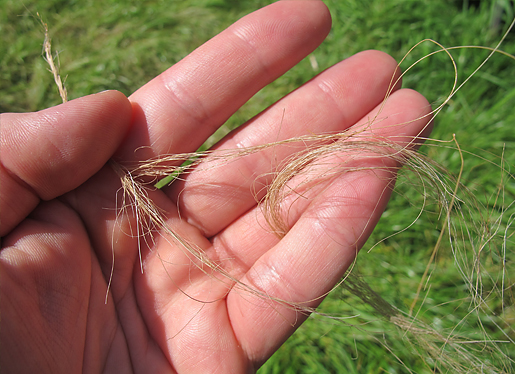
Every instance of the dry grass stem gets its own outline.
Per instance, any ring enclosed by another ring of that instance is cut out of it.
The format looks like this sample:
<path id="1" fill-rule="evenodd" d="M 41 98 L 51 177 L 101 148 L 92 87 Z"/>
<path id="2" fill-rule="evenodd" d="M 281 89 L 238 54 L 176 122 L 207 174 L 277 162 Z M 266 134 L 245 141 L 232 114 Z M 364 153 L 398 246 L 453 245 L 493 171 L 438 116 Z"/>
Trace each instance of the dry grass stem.
<path id="1" fill-rule="evenodd" d="M 59 68 L 55 64 L 55 63 L 51 48 L 51 40 L 49 34 L 48 25 L 43 21 L 41 17 L 38 12 L 37 16 L 39 17 L 41 23 L 44 28 L 44 40 L 43 47 L 44 57 L 50 68 L 50 71 L 53 75 L 55 83 L 58 88 L 59 94 L 63 102 L 64 103 L 68 101 L 67 92 L 63 82 L 59 73 Z M 55 55 L 58 61 L 58 54 Z"/>

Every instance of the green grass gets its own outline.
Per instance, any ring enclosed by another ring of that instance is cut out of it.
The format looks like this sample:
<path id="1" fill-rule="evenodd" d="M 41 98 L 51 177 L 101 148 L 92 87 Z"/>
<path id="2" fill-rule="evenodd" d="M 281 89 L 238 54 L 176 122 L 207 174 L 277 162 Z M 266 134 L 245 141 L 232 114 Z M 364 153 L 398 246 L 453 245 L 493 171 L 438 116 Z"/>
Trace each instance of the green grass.
<path id="1" fill-rule="evenodd" d="M 264 5 L 270 1 L 198 0 L 178 1 L 60 0 L 34 1 L 0 0 L 0 111 L 34 111 L 59 103 L 60 99 L 42 55 L 43 29 L 35 16 L 37 11 L 49 26 L 54 48 L 58 52 L 70 99 L 107 89 L 117 89 L 128 95 L 243 15 Z M 458 334 L 465 339 L 483 341 L 487 338 L 504 341 L 515 340 L 515 300 L 513 288 L 515 271 L 511 223 L 515 208 L 508 206 L 515 200 L 515 182 L 507 173 L 515 162 L 515 61 L 497 54 L 459 91 L 437 117 L 433 138 L 450 141 L 454 133 L 465 156 L 463 182 L 483 208 L 466 210 L 474 205 L 459 203 L 468 218 L 461 222 L 454 216 L 459 239 L 465 229 L 482 229 L 473 223 L 489 221 L 496 228 L 495 221 L 502 214 L 494 240 L 485 247 L 481 256 L 483 309 L 474 310 L 470 291 L 457 265 L 470 275 L 471 248 L 479 243 L 477 237 L 455 242 L 457 252 L 453 255 L 447 235 L 432 268 L 430 289 L 423 291 L 417 308 L 419 320 L 444 335 Z M 358 316 L 340 321 L 319 317 L 310 318 L 261 369 L 260 373 L 407 373 L 456 372 L 428 358 L 427 349 L 413 333 L 401 331 L 368 304 L 341 286 L 322 303 L 322 312 L 344 317 Z M 476 5 L 461 1 L 359 0 L 327 0 L 333 19 L 333 28 L 325 43 L 314 53 L 321 70 L 361 50 L 380 49 L 400 60 L 411 47 L 422 39 L 431 38 L 446 46 L 469 45 L 495 46 L 507 25 L 501 22 L 498 30 L 494 21 L 496 9 L 493 1 L 483 1 Z M 377 294 L 404 313 L 408 311 L 441 229 L 442 221 L 438 204 L 431 202 L 425 207 L 425 213 L 407 230 L 382 242 L 367 253 L 374 243 L 410 225 L 416 219 L 422 203 L 420 189 L 404 178 L 398 184 L 396 193 L 376 230 L 359 257 L 356 270 Z M 449 92 L 454 74 L 449 59 L 441 53 L 416 65 L 404 79 L 404 86 L 417 89 L 435 104 L 442 102 Z M 251 117 L 316 74 L 307 59 L 260 92 L 227 122 L 218 137 Z M 514 343 L 483 344 L 463 344 L 476 357 L 506 373 L 515 371 L 515 347 Z M 421 150 L 456 176 L 462 161 L 454 144 L 432 142 Z M 458 65 L 460 82 L 488 56 L 488 51 L 465 49 L 452 52 Z M 403 68 L 437 48 L 425 42 L 406 59 Z M 502 48 L 515 55 L 515 34 L 512 30 Z M 480 372 L 465 360 L 464 372 Z M 505 264 L 503 258 L 502 235 L 507 234 Z M 510 23 L 513 13 L 508 7 L 503 20 Z M 441 344 L 437 347 L 443 352 L 452 348 Z M 500 292 L 505 265 L 504 293 Z M 494 200 L 502 184 L 501 200 Z M 498 347 L 499 352 L 488 352 L 487 347 Z M 504 170 L 500 168 L 502 155 Z"/>

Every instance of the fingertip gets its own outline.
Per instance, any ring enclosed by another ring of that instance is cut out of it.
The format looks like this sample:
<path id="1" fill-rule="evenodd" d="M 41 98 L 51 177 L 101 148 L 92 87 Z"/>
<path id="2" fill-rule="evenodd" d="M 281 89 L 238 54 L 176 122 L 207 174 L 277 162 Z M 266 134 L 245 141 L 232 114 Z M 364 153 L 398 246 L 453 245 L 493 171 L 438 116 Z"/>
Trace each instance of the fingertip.
<path id="1" fill-rule="evenodd" d="M 355 56 L 364 56 L 368 60 L 372 62 L 377 66 L 381 68 L 383 71 L 388 72 L 388 79 L 390 79 L 389 89 L 390 93 L 395 91 L 401 88 L 402 84 L 402 71 L 400 67 L 398 62 L 389 54 L 385 52 L 378 50 L 366 50 L 356 54 Z"/>
<path id="2" fill-rule="evenodd" d="M 299 9 L 299 3 L 301 3 L 303 8 L 303 12 L 308 16 L 307 20 L 311 23 L 311 26 L 321 30 L 324 37 L 328 34 L 332 26 L 332 19 L 331 14 L 328 7 L 323 1 L 319 0 L 312 0 L 299 2 L 298 0 L 282 0 L 282 2 L 289 2 L 295 9 Z"/>
<path id="3" fill-rule="evenodd" d="M 105 90 L 92 95 L 86 96 L 77 100 L 90 98 L 101 99 L 101 102 L 110 104 L 111 105 L 119 105 L 123 111 L 124 108 L 126 111 L 130 110 L 131 105 L 129 99 L 121 92 L 117 90 Z"/>
<path id="4" fill-rule="evenodd" d="M 2 217 L 2 233 L 7 232 L 33 209 L 39 199 L 48 200 L 63 194 L 79 186 L 99 170 L 112 156 L 122 142 L 131 123 L 132 110 L 129 100 L 119 91 L 107 91 L 72 100 L 66 103 L 34 113 L 17 114 L 13 113 L 3 114 L 0 141 L 2 174 L 11 181 L 11 188 L 1 190 L 0 207 L 11 212 L 8 216 Z M 8 201 L 16 201 L 16 209 L 8 209 Z"/>
<path id="5" fill-rule="evenodd" d="M 315 47 L 325 39 L 331 29 L 332 21 L 330 11 L 323 1 L 317 0 L 307 0 L 303 1 L 293 0 L 283 0 L 272 4 L 255 12 L 252 16 L 257 20 L 260 20 L 259 14 L 273 22 L 277 22 L 278 27 L 284 29 L 285 36 L 280 31 L 273 34 L 278 37 L 287 36 L 290 38 L 296 38 L 299 40 L 303 40 Z M 267 23 L 262 21 L 262 25 Z"/>
<path id="6" fill-rule="evenodd" d="M 107 117 L 111 121 L 112 125 L 116 127 L 114 130 L 119 129 L 119 126 L 124 127 L 128 127 L 130 121 L 132 110 L 130 101 L 122 92 L 115 90 L 108 90 L 82 97 L 71 101 L 69 103 L 74 105 L 74 108 L 68 108 L 69 111 L 81 111 L 89 117 L 88 121 L 95 119 L 102 123 L 106 121 Z"/>
<path id="7" fill-rule="evenodd" d="M 388 138 L 401 146 L 413 146 L 413 149 L 417 149 L 430 135 L 433 125 L 433 111 L 431 105 L 425 97 L 420 93 L 412 89 L 406 88 L 398 90 L 388 97 L 382 106 L 376 108 L 367 118 L 380 118 L 385 120 L 379 120 L 374 126 L 374 134 L 384 139 Z"/>
<path id="8" fill-rule="evenodd" d="M 409 94 L 409 104 L 414 108 L 420 108 L 420 112 L 417 122 L 419 127 L 419 131 L 416 137 L 421 141 L 418 143 L 423 143 L 430 135 L 433 129 L 434 123 L 434 114 L 433 109 L 431 104 L 424 95 L 419 92 L 408 88 L 406 88 L 401 91 L 405 91 L 407 96 Z"/>

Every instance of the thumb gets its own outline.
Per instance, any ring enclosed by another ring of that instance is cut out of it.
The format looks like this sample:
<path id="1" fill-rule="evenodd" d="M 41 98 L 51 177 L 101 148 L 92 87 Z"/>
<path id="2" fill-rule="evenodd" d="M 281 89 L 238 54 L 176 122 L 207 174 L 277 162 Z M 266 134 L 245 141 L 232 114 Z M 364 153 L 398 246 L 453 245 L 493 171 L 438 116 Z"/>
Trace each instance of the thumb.
<path id="1" fill-rule="evenodd" d="M 108 91 L 77 99 L 39 112 L 22 114 L 4 113 L 0 117 L 0 236 L 7 234 L 36 207 L 40 200 L 48 200 L 54 198 L 79 186 L 100 169 L 109 159 L 121 143 L 130 124 L 132 110 L 128 99 L 120 92 Z"/>

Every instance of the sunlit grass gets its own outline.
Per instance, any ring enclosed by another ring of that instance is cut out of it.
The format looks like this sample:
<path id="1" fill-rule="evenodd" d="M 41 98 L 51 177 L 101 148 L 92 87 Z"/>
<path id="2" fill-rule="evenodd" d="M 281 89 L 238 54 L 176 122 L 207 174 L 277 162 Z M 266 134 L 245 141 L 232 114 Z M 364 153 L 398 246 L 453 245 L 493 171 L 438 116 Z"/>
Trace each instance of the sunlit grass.
<path id="1" fill-rule="evenodd" d="M 107 89 L 117 89 L 128 95 L 243 15 L 268 3 L 264 1 L 197 0 L 179 1 L 121 1 L 109 0 L 61 1 L 30 1 L 0 0 L 0 111 L 33 111 L 60 103 L 60 97 L 42 56 L 43 30 L 36 16 L 38 12 L 48 25 L 71 99 Z M 508 7 L 499 20 L 497 4 L 509 4 L 502 1 L 482 1 L 477 7 L 461 1 L 387 1 L 327 0 L 333 19 L 333 29 L 324 44 L 312 54 L 319 67 L 317 72 L 308 58 L 256 95 L 218 133 L 217 138 L 245 121 L 322 70 L 361 50 L 380 49 L 400 60 L 411 47 L 422 39 L 431 38 L 448 47 L 462 45 L 494 46 L 513 16 Z M 454 134 L 463 152 L 465 165 L 462 181 L 484 206 L 474 219 L 492 222 L 503 212 L 498 236 L 509 226 L 513 208 L 502 212 L 515 199 L 515 183 L 508 173 L 515 162 L 515 62 L 498 54 L 448 103 L 436 120 L 432 138 L 451 141 Z M 342 288 L 329 296 L 322 306 L 324 313 L 350 318 L 342 322 L 318 317 L 310 318 L 262 369 L 261 373 L 402 373 L 407 372 L 430 373 L 437 365 L 406 341 L 413 338 L 401 332 L 368 305 Z M 421 320 L 444 334 L 458 333 L 470 340 L 493 339 L 503 341 L 514 340 L 515 306 L 513 287 L 513 238 L 506 239 L 506 258 L 499 257 L 502 248 L 487 247 L 483 272 L 492 273 L 495 278 L 484 277 L 483 292 L 489 296 L 485 304 L 488 308 L 468 315 L 473 305 L 470 290 L 456 266 L 456 258 L 447 243 L 441 248 L 432 267 L 431 279 L 415 308 Z M 382 220 L 359 257 L 356 268 L 375 292 L 395 307 L 407 313 L 439 235 L 442 223 L 438 206 L 430 201 L 426 212 L 411 226 L 422 206 L 421 192 L 406 181 L 400 184 Z M 417 89 L 436 105 L 448 95 L 455 74 L 449 59 L 442 53 L 421 62 L 404 78 L 404 86 Z M 433 143 L 421 150 L 456 175 L 462 163 L 454 143 Z M 487 57 L 488 51 L 465 49 L 452 52 L 458 65 L 459 80 L 463 80 Z M 432 43 L 424 43 L 406 59 L 403 68 L 436 49 Z M 476 354 L 508 373 L 515 367 L 508 359 L 503 362 L 484 351 Z M 487 292 L 499 290 L 499 274 L 504 264 L 508 276 L 502 298 Z M 500 343 L 500 347 L 510 359 L 515 359 L 514 343 Z M 501 49 L 515 54 L 515 38 L 512 32 Z M 367 252 L 375 243 L 409 226 L 408 230 L 386 240 Z"/>

